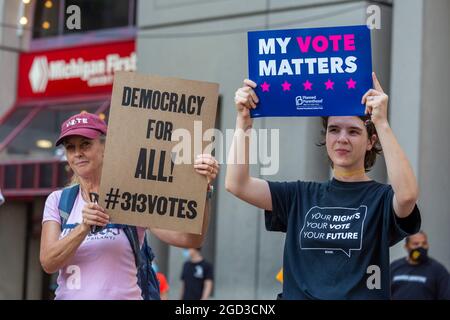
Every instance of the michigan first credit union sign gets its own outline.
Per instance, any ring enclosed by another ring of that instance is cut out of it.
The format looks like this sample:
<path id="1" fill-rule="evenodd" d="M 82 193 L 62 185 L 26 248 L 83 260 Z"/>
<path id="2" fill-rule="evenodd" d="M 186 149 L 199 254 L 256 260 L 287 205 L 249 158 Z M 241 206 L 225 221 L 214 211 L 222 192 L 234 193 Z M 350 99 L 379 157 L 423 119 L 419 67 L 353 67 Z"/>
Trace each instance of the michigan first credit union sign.
<path id="1" fill-rule="evenodd" d="M 136 63 L 135 40 L 96 45 L 82 46 L 39 52 L 25 53 L 20 55 L 19 64 L 18 95 L 19 99 L 28 100 L 42 97 L 53 98 L 84 94 L 94 94 L 111 93 L 114 71 L 136 71 Z"/>

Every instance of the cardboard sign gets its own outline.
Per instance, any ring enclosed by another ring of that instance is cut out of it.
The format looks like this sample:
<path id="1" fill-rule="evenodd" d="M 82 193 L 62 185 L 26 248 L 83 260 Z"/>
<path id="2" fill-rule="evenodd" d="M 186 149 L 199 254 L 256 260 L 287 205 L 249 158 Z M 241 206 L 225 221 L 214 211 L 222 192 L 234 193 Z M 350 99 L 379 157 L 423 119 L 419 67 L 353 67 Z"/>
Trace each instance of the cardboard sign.
<path id="1" fill-rule="evenodd" d="M 282 30 L 248 32 L 249 78 L 257 83 L 256 93 L 260 101 L 256 109 L 251 110 L 251 117 L 288 116 L 341 116 L 364 115 L 365 106 L 361 104 L 361 99 L 364 93 L 372 87 L 372 78 L 371 49 L 370 30 L 365 26 L 357 26 Z"/>
<path id="2" fill-rule="evenodd" d="M 201 234 L 202 229 L 207 187 L 206 177 L 195 172 L 193 165 L 195 157 L 201 153 L 206 143 L 202 141 L 203 132 L 214 127 L 218 98 L 218 84 L 153 76 L 145 76 L 127 72 L 119 72 L 115 74 L 100 191 L 100 203 L 110 215 L 112 222 L 147 227 L 148 226 L 197 234 Z M 186 160 L 180 162 L 181 157 Z"/>

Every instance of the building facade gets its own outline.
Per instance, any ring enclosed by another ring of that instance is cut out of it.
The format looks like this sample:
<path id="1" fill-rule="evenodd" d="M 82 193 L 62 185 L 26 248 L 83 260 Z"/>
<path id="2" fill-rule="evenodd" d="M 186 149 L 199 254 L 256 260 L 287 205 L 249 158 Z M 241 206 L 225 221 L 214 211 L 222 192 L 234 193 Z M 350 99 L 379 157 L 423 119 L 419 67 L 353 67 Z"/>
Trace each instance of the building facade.
<path id="1" fill-rule="evenodd" d="M 364 24 L 379 9 L 380 28 L 372 30 L 372 47 L 373 67 L 390 98 L 389 111 L 390 123 L 398 139 L 408 156 L 418 179 L 421 192 L 419 203 L 423 220 L 422 227 L 429 234 L 430 254 L 450 269 L 449 233 L 450 213 L 444 201 L 450 193 L 450 145 L 444 132 L 450 119 L 449 97 L 450 66 L 446 59 L 450 54 L 449 21 L 450 3 L 445 0 L 428 1 L 424 0 L 364 1 L 261 0 L 245 1 L 233 0 L 205 1 L 150 0 L 136 2 L 136 27 L 134 31 L 123 29 L 119 36 L 106 42 L 136 40 L 137 71 L 142 73 L 218 82 L 221 94 L 217 126 L 223 132 L 235 126 L 234 93 L 247 75 L 247 30 L 281 29 Z M 214 264 L 215 274 L 214 299 L 272 299 L 282 290 L 275 278 L 282 265 L 284 234 L 265 232 L 263 212 L 226 193 L 224 182 L 226 167 L 222 165 L 213 204 L 214 212 L 203 251 L 204 256 Z M 52 282 L 41 271 L 39 263 L 39 244 L 40 222 L 45 195 L 23 197 L 7 194 L 7 203 L 0 208 L 0 252 L 7 253 L 0 266 L 0 298 L 46 299 L 47 287 Z M 18 0 L 0 0 L 0 63 L 1 69 L 0 110 L 3 117 L 17 101 L 20 56 L 42 50 L 53 50 L 79 46 L 99 45 L 92 30 L 64 36 L 63 31 L 56 49 L 54 40 L 33 41 L 34 28 L 25 28 L 18 37 L 17 22 L 23 7 Z M 256 128 L 275 128 L 280 130 L 279 170 L 276 175 L 260 176 L 269 180 L 324 180 L 329 178 L 330 170 L 324 149 L 315 146 L 320 139 L 321 123 L 316 119 L 297 118 L 287 119 L 255 119 Z M 170 287 L 169 298 L 179 299 L 180 277 L 184 257 L 181 249 L 167 246 L 152 237 L 151 244 L 156 251 L 158 267 L 168 276 Z M 385 166 L 381 157 L 371 174 L 379 182 L 388 182 Z M 26 154 L 14 159 L 3 150 L 0 159 L 4 163 L 30 160 Z M 391 260 L 406 255 L 401 243 L 391 249 Z M 29 17 L 37 17 L 30 4 L 23 13 Z M 259 175 L 262 164 L 250 167 L 253 174 Z M 225 148 L 216 155 L 221 160 L 226 160 Z"/>

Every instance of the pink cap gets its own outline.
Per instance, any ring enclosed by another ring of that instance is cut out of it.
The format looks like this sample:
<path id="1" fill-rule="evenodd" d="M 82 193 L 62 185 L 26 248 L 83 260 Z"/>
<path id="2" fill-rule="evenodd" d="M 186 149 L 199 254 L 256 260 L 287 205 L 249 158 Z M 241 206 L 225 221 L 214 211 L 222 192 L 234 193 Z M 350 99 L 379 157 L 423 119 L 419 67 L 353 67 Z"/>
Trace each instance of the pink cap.
<path id="1" fill-rule="evenodd" d="M 63 142 L 64 138 L 76 135 L 85 137 L 91 139 L 95 139 L 102 134 L 106 135 L 107 130 L 107 126 L 105 122 L 97 115 L 85 112 L 78 114 L 71 117 L 62 124 L 61 128 L 61 132 L 59 137 L 55 145 L 57 146 Z"/>

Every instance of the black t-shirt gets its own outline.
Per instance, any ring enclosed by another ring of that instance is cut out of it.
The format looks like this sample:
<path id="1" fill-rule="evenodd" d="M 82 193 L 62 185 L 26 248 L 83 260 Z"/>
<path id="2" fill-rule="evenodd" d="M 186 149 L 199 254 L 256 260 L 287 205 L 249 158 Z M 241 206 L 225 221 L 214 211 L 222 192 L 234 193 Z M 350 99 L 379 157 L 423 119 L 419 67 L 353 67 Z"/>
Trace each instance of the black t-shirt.
<path id="1" fill-rule="evenodd" d="M 450 279 L 449 274 L 445 267 L 435 260 L 430 258 L 425 262 L 417 265 L 413 265 L 407 262 L 406 257 L 393 262 L 391 265 L 391 299 L 396 300 L 450 300 Z"/>
<path id="2" fill-rule="evenodd" d="M 202 296 L 204 285 L 205 280 L 209 279 L 213 281 L 213 268 L 211 264 L 204 260 L 196 263 L 189 261 L 184 263 L 181 279 L 184 281 L 184 290 L 182 300 L 200 300 Z"/>
<path id="3" fill-rule="evenodd" d="M 421 220 L 417 205 L 407 218 L 401 219 L 395 215 L 392 205 L 394 193 L 391 186 L 372 181 L 358 182 L 343 182 L 333 179 L 324 183 L 310 182 L 269 182 L 273 211 L 265 211 L 266 227 L 269 231 L 286 232 L 283 267 L 283 299 L 390 299 L 389 247 L 408 235 L 419 231 Z"/>

